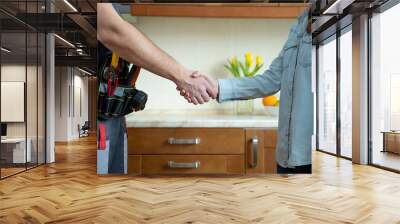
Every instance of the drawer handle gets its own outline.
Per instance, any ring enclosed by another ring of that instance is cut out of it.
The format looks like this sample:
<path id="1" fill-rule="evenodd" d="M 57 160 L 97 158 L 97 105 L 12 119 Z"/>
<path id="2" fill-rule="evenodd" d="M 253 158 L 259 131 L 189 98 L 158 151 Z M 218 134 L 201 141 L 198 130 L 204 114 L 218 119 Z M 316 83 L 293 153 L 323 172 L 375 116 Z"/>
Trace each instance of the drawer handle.
<path id="1" fill-rule="evenodd" d="M 251 146 L 252 156 L 252 161 L 250 163 L 250 167 L 254 168 L 257 167 L 258 163 L 258 142 L 259 144 L 258 137 L 256 136 L 254 136 L 251 141 L 252 147 Z"/>
<path id="2" fill-rule="evenodd" d="M 196 169 L 200 168 L 200 163 L 199 161 L 188 163 L 180 163 L 172 161 L 168 161 L 168 166 L 169 168 L 186 169 Z"/>
<path id="3" fill-rule="evenodd" d="M 168 141 L 169 144 L 172 145 L 196 145 L 200 144 L 200 138 L 187 139 L 183 139 L 169 138 Z"/>

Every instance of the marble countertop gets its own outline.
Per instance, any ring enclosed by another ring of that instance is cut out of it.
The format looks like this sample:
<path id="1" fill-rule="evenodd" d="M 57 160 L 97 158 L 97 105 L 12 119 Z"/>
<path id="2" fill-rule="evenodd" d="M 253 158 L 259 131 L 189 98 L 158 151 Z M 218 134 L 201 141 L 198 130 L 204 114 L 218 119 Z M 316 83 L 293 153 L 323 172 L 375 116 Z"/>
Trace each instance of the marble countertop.
<path id="1" fill-rule="evenodd" d="M 127 116 L 126 120 L 127 122 L 127 127 L 195 127 L 218 128 L 277 128 L 278 124 L 278 117 L 263 114 L 247 115 L 242 115 L 214 113 L 189 113 L 155 112 L 144 112 L 133 113 Z"/>

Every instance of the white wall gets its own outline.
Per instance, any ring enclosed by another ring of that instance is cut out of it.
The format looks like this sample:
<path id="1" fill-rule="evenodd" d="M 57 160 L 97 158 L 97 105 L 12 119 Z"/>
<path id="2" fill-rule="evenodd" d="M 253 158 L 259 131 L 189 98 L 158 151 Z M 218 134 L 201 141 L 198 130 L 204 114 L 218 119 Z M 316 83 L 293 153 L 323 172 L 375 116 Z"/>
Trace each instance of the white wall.
<path id="1" fill-rule="evenodd" d="M 69 99 L 68 90 L 70 82 L 69 75 L 69 69 L 66 67 L 56 67 L 55 70 L 55 141 L 66 141 L 68 138 L 68 128 L 69 106 L 68 101 Z"/>
<path id="2" fill-rule="evenodd" d="M 88 120 L 88 82 L 87 77 L 81 76 L 83 75 L 79 70 L 69 67 L 56 67 L 56 77 L 55 84 L 56 88 L 55 95 L 55 141 L 67 141 L 79 138 L 78 137 L 78 124 L 83 125 L 84 122 Z M 82 105 L 82 114 L 81 114 L 77 105 Z M 79 101 L 78 92 L 80 90 L 81 98 L 80 104 Z"/>
<path id="3" fill-rule="evenodd" d="M 6 82 L 8 81 L 25 82 L 26 84 L 26 71 L 29 75 L 36 74 L 36 67 L 16 64 L 6 64 L 1 66 L 1 80 Z M 25 137 L 25 130 L 26 122 L 7 122 L 7 133 L 8 137 Z M 32 89 L 33 92 L 28 91 L 27 96 L 28 97 L 27 101 L 28 107 L 36 98 L 36 89 Z M 27 113 L 29 123 L 28 128 L 29 129 L 33 126 L 32 121 L 36 122 L 37 116 L 36 118 L 36 113 Z M 35 101 L 35 105 L 30 105 L 31 106 L 36 108 L 36 101 Z M 9 108 L 1 108 L 1 110 L 6 110 Z M 28 108 L 27 111 L 31 112 Z M 27 136 L 29 137 L 30 132 Z M 36 80 L 34 84 L 36 85 Z M 31 90 L 30 88 L 26 90 Z M 36 126 L 34 128 L 36 131 Z"/>
<path id="4" fill-rule="evenodd" d="M 245 52 L 249 51 L 256 55 L 260 55 L 264 57 L 265 63 L 263 70 L 267 68 L 271 62 L 279 53 L 286 39 L 290 29 L 295 20 L 291 19 L 228 19 L 206 18 L 190 18 L 138 17 L 133 20 L 131 16 L 128 20 L 141 30 L 160 47 L 175 58 L 182 64 L 191 69 L 198 70 L 217 78 L 224 78 L 231 77 L 228 71 L 224 69 L 223 65 L 231 56 L 236 55 L 243 60 Z M 221 105 L 215 102 L 199 106 L 190 105 L 178 94 L 173 83 L 143 70 L 136 86 L 149 94 L 149 100 L 146 106 L 146 110 L 172 110 L 190 109 L 205 110 L 220 110 L 225 109 L 230 110 L 234 108 L 232 103 L 226 103 Z M 256 109 L 262 109 L 261 99 L 258 99 L 255 104 Z"/>
<path id="5" fill-rule="evenodd" d="M 77 128 L 78 124 L 83 125 L 85 121 L 88 121 L 88 78 L 81 75 L 84 73 L 82 73 L 77 70 L 75 70 L 74 81 L 73 85 L 74 85 L 75 93 L 74 91 L 75 96 L 73 96 L 75 105 L 74 107 L 75 113 L 72 113 L 72 125 L 71 123 L 72 128 L 71 132 L 72 138 L 77 138 L 79 133 Z M 80 90 L 80 97 L 78 97 L 79 92 L 76 92 Z M 78 101 L 80 100 L 81 102 Z M 81 112 L 79 111 L 82 110 Z"/>

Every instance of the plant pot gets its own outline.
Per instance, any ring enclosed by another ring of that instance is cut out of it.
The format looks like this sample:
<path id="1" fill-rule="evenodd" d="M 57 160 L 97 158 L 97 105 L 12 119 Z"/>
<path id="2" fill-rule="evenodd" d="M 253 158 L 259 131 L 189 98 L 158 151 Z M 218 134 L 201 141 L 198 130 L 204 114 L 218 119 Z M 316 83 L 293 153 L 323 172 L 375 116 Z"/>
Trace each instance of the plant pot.
<path id="1" fill-rule="evenodd" d="M 241 115 L 249 115 L 253 113 L 254 111 L 254 101 L 252 100 L 241 100 L 236 102 L 236 114 Z"/>

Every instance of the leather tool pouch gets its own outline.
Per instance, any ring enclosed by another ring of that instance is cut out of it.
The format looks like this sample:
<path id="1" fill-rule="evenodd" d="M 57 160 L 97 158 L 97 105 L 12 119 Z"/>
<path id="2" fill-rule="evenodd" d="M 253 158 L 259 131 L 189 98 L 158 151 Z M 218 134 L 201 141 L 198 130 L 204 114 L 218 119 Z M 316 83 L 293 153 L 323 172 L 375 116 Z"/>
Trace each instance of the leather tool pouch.
<path id="1" fill-rule="evenodd" d="M 98 106 L 98 117 L 104 119 L 122 117 L 133 112 L 143 110 L 147 101 L 147 94 L 135 88 L 134 83 L 140 70 L 140 68 L 125 61 L 120 58 L 118 73 L 116 74 L 118 78 L 118 84 L 112 87 L 111 95 L 110 92 L 108 82 L 108 69 L 110 69 L 111 57 L 111 53 L 107 54 L 104 54 L 102 60 L 103 64 L 99 68 L 98 77 L 99 83 Z"/>
<path id="2" fill-rule="evenodd" d="M 132 87 L 117 87 L 113 96 L 108 96 L 106 89 L 107 87 L 105 83 L 100 83 L 98 101 L 98 113 L 104 116 L 109 117 L 121 117 L 126 115 L 135 111 L 143 110 L 146 102 L 147 102 L 147 95 L 143 92 Z"/>

